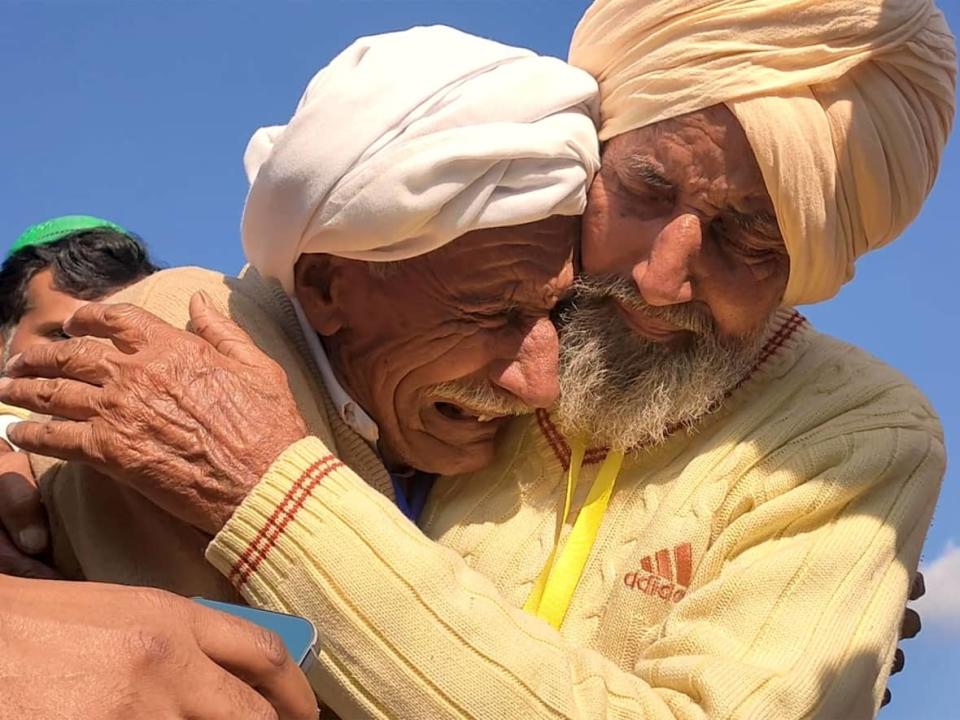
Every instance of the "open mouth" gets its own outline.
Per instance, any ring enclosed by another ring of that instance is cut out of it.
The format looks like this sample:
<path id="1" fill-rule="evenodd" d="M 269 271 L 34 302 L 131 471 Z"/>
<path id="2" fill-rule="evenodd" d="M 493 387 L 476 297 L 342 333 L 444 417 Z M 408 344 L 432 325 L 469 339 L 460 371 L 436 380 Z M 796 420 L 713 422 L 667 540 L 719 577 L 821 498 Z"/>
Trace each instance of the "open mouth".
<path id="1" fill-rule="evenodd" d="M 486 423 L 506 417 L 505 415 L 495 415 L 482 413 L 450 402 L 441 401 L 433 404 L 439 414 L 448 419 L 456 421 L 467 422 L 475 422 Z"/>

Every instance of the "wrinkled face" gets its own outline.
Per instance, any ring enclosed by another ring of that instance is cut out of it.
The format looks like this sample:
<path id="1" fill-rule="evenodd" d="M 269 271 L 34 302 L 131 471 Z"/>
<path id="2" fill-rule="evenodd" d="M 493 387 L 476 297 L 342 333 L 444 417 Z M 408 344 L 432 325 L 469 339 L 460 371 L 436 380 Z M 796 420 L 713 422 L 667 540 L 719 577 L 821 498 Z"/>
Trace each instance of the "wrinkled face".
<path id="1" fill-rule="evenodd" d="M 36 274 L 27 284 L 25 312 L 11 334 L 5 352 L 9 358 L 35 345 L 59 341 L 66 338 L 63 332 L 63 324 L 75 311 L 90 301 L 75 298 L 55 288 L 52 270 L 46 269 Z"/>
<path id="2" fill-rule="evenodd" d="M 601 171 L 592 187 L 583 223 L 582 254 L 583 276 L 571 305 L 562 312 L 561 382 L 563 391 L 558 413 L 565 432 L 591 434 L 594 441 L 622 449 L 659 441 L 676 426 L 691 425 L 714 406 L 750 370 L 760 352 L 763 334 L 784 293 L 790 265 L 763 179 L 742 129 L 726 107 L 717 106 L 615 137 L 604 146 Z"/>
<path id="3" fill-rule="evenodd" d="M 689 304 L 709 315 L 720 336 L 742 337 L 757 331 L 779 304 L 787 283 L 789 262 L 770 199 L 745 134 L 726 106 L 717 106 L 612 138 L 604 147 L 601 171 L 592 187 L 583 226 L 583 273 L 592 276 L 615 275 L 631 281 L 645 302 L 654 307 Z M 627 309 L 622 315 L 638 335 L 662 342 L 682 340 L 674 328 Z"/>
<path id="4" fill-rule="evenodd" d="M 296 267 L 296 293 L 311 323 L 321 336 L 335 371 L 347 391 L 373 417 L 380 429 L 380 450 L 388 464 L 444 474 L 474 471 L 493 460 L 495 438 L 510 416 L 553 405 L 558 395 L 558 336 L 549 314 L 573 283 L 572 254 L 579 226 L 579 219 L 559 216 L 532 224 L 472 232 L 427 255 L 382 266 L 316 254 L 302 256 Z"/>

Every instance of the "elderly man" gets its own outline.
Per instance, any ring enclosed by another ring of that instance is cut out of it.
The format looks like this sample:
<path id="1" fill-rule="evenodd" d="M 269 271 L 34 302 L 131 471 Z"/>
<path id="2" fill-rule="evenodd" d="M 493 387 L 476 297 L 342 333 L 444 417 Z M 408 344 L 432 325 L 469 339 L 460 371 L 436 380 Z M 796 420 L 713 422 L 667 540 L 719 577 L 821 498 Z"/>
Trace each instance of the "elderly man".
<path id="1" fill-rule="evenodd" d="M 161 273 L 117 296 L 185 327 L 191 295 L 200 290 L 244 325 L 280 366 L 255 362 L 267 410 L 244 457 L 258 478 L 275 458 L 274 446 L 300 438 L 309 427 L 346 464 L 415 520 L 420 514 L 434 473 L 454 474 L 483 468 L 493 460 L 495 436 L 511 416 L 551 406 L 557 398 L 558 337 L 549 314 L 573 282 L 572 255 L 588 187 L 600 162 L 595 123 L 596 83 L 590 76 L 559 61 L 440 27 L 359 40 L 312 80 L 289 126 L 261 129 L 252 138 L 244 161 L 252 184 L 244 216 L 244 245 L 253 267 L 238 280 L 191 268 Z M 234 598 L 232 586 L 203 561 L 203 549 L 231 514 L 204 502 L 185 528 L 134 492 L 105 487 L 101 478 L 40 462 L 37 468 L 52 523 L 56 564 L 67 576 L 157 586 L 187 594 Z M 124 423 L 137 449 L 138 465 L 177 436 L 192 446 L 201 440 L 170 426 L 160 437 L 131 417 Z M 214 372 L 190 391 L 198 404 L 230 393 L 222 377 Z M 236 467 L 212 468 L 225 458 L 213 444 L 207 457 L 189 461 L 232 479 Z M 301 406 L 285 417 L 278 414 L 289 398 L 288 382 Z M 157 363 L 158 383 L 179 373 L 170 364 Z M 507 106 L 494 101 L 505 92 L 525 99 Z M 228 357 L 190 356 L 186 361 L 231 362 Z M 168 473 L 155 453 L 148 474 Z M 311 184 L 289 183 L 290 174 L 311 178 Z M 436 60 L 449 54 L 460 58 L 437 68 Z M 247 494 L 234 487 L 234 506 Z"/>
<path id="2" fill-rule="evenodd" d="M 825 299 L 851 274 L 854 258 L 896 236 L 917 212 L 930 185 L 952 119 L 955 75 L 953 42 L 939 14 L 926 1 L 856 3 L 597 3 L 579 30 L 571 57 L 596 73 L 603 91 L 604 166 L 591 194 L 583 245 L 584 280 L 576 306 L 565 313 L 561 412 L 511 423 L 490 469 L 437 482 L 419 531 L 311 436 L 275 450 L 277 458 L 262 478 L 243 464 L 235 437 L 258 400 L 256 382 L 231 374 L 231 402 L 199 419 L 196 406 L 181 411 L 177 388 L 148 394 L 167 409 L 151 427 L 224 428 L 218 448 L 238 471 L 230 485 L 250 490 L 207 550 L 209 558 L 251 601 L 307 613 L 321 625 L 322 653 L 314 680 L 324 699 L 345 716 L 810 717 L 871 717 L 880 701 L 900 614 L 943 472 L 942 435 L 928 404 L 902 377 L 850 347 L 816 334 L 787 304 Z M 75 426 L 17 426 L 14 437 L 33 448 L 97 461 L 121 479 L 142 474 L 115 418 L 68 381 L 60 390 L 73 398 Z M 81 313 L 71 330 L 116 337 L 131 351 L 129 322 L 102 308 Z M 234 327 L 196 307 L 206 334 L 237 353 L 255 353 Z M 216 496 L 225 483 L 217 474 L 180 472 L 182 495 Z M 37 352 L 14 363 L 14 374 L 73 375 L 56 359 Z M 191 518 L 198 503 L 163 495 L 157 481 L 138 485 L 180 517 Z M 168 355 L 197 341 L 157 325 Z M 123 382 L 102 376 L 93 380 L 119 405 Z M 122 412 L 143 415 L 144 399 L 127 395 Z M 161 456 L 172 469 L 188 454 L 172 446 Z"/>

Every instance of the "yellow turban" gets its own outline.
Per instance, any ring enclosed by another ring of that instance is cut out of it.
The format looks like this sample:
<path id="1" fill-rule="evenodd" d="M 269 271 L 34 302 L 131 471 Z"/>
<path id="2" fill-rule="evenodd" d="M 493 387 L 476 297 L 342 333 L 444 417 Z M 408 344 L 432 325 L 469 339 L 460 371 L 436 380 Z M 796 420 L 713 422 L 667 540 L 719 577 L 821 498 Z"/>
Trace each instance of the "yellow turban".
<path id="1" fill-rule="evenodd" d="M 792 262 L 785 300 L 787 304 L 813 303 L 832 297 L 853 275 L 856 258 L 895 239 L 916 216 L 932 186 L 953 119 L 956 94 L 956 47 L 943 15 L 927 0 L 596 0 L 579 24 L 570 51 L 570 62 L 594 75 L 601 87 L 602 140 L 666 119 L 725 102 L 742 125 L 760 166 Z"/>

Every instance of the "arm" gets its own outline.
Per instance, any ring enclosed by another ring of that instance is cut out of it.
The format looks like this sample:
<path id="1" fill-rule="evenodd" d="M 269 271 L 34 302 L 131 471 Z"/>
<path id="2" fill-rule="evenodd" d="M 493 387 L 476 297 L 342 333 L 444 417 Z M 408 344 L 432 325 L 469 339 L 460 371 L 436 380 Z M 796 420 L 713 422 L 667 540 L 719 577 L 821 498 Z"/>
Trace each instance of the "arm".
<path id="1" fill-rule="evenodd" d="M 706 561 L 724 567 L 712 580 L 693 590 L 668 619 L 631 674 L 594 652 L 570 645 L 556 630 L 510 606 L 483 577 L 470 570 L 456 554 L 429 541 L 388 503 L 333 460 L 317 440 L 304 439 L 282 455 L 212 543 L 207 556 L 254 603 L 307 615 L 321 628 L 323 684 L 348 686 L 348 692 L 321 687 L 333 708 L 346 717 L 365 712 L 405 717 L 576 717 L 580 718 L 869 717 L 880 702 L 912 573 L 933 508 L 943 468 L 943 450 L 938 441 L 921 431 L 880 430 L 837 439 L 797 453 L 773 474 L 785 477 L 821 463 L 820 472 L 807 482 L 749 513 L 721 534 Z M 752 593 L 730 596 L 729 587 L 754 588 Z"/>
<path id="2" fill-rule="evenodd" d="M 220 532 L 207 555 L 254 603 L 304 614 L 320 627 L 322 652 L 315 682 L 324 700 L 344 716 L 483 717 L 519 716 L 671 718 L 861 716 L 873 713 L 885 680 L 910 572 L 915 565 L 943 471 L 943 445 L 925 429 L 843 427 L 826 439 L 802 438 L 753 472 L 754 505 L 726 528 L 717 528 L 706 573 L 659 630 L 658 639 L 631 669 L 623 669 L 594 651 L 575 646 L 544 623 L 517 610 L 451 550 L 430 541 L 383 498 L 332 457 L 325 445 L 296 427 L 284 431 L 299 436 L 292 443 L 276 432 L 293 403 L 283 394 L 278 369 L 263 358 L 237 328 L 203 310 L 198 299 L 194 326 L 217 352 L 135 310 L 87 306 L 71 321 L 104 338 L 117 334 L 130 353 L 104 355 L 103 346 L 72 339 L 55 350 L 21 357 L 11 375 L 86 377 L 100 389 L 92 391 L 69 380 L 15 380 L 0 391 L 12 403 L 42 396 L 47 406 L 34 409 L 75 420 L 16 426 L 15 441 L 32 450 L 95 463 L 174 513 Z M 209 376 L 229 380 L 230 402 L 183 407 L 181 382 L 194 391 Z M 259 443 L 256 455 L 235 439 L 253 414 Z M 205 448 L 202 467 L 184 462 L 198 443 Z M 271 390 L 268 416 L 256 414 L 265 387 Z M 193 496 L 213 499 L 215 513 L 198 505 Z M 128 417 L 136 417 L 141 430 L 130 436 Z M 165 408 L 161 417 L 147 411 L 159 403 Z M 167 470 L 161 477 L 153 471 L 158 462 Z M 751 589 L 731 597 L 735 586 Z M 178 369 L 157 375 L 156 367 Z"/>

